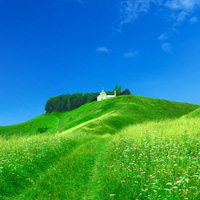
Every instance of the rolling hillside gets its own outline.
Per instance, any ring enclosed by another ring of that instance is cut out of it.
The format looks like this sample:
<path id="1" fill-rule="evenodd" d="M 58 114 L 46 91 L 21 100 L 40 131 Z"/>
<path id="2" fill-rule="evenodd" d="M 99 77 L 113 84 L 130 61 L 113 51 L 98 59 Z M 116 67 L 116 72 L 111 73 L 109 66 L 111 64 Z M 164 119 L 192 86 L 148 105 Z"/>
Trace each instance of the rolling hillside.
<path id="1" fill-rule="evenodd" d="M 23 123 L 11 126 L 0 127 L 0 200 L 42 200 L 47 199 L 76 200 L 131 199 L 175 199 L 179 200 L 186 199 L 198 199 L 200 188 L 200 173 L 199 169 L 200 165 L 200 123 L 199 106 L 191 104 L 144 97 L 135 95 L 121 96 L 99 102 L 88 103 L 72 111 L 60 113 L 45 114 Z"/>
<path id="2" fill-rule="evenodd" d="M 87 133 L 102 134 L 107 133 L 114 134 L 122 128 L 130 124 L 142 123 L 146 121 L 156 120 L 173 119 L 178 118 L 191 112 L 200 107 L 193 104 L 176 102 L 159 99 L 151 98 L 144 97 L 136 95 L 129 95 L 127 96 L 121 96 L 109 99 L 104 100 L 104 101 L 88 103 L 72 111 L 66 112 L 47 114 L 42 115 L 21 124 L 3 127 L 0 127 L 0 135 L 4 137 L 9 137 L 14 135 L 19 136 L 25 136 L 37 134 L 40 134 L 40 128 L 49 128 L 45 131 L 48 133 L 60 133 L 64 131 L 72 129 L 72 131 L 76 130 L 80 130 L 87 131 Z"/>
<path id="3" fill-rule="evenodd" d="M 200 108 L 195 110 L 194 111 L 183 116 L 181 117 L 186 119 L 195 118 L 199 118 L 200 116 Z"/>

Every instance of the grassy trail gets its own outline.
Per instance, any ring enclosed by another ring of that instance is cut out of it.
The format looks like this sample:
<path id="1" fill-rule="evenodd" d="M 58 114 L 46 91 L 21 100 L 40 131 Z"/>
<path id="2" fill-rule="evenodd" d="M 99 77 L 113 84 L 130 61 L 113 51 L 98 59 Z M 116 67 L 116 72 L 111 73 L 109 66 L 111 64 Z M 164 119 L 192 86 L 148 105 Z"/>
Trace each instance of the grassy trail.
<path id="1" fill-rule="evenodd" d="M 92 171 L 91 176 L 90 176 L 88 181 L 86 187 L 83 197 L 80 199 L 87 200 L 96 200 L 99 198 L 97 197 L 98 191 L 98 186 L 100 183 L 101 182 L 99 177 L 98 176 L 98 170 L 102 162 L 103 156 L 105 153 L 107 149 L 106 146 L 112 138 L 110 137 L 105 136 L 105 140 L 103 141 L 102 145 L 98 150 L 97 157 L 96 155 L 96 160 L 92 168 L 93 168 Z"/>
<path id="2" fill-rule="evenodd" d="M 54 199 L 64 199 L 68 200 L 85 199 L 95 199 L 95 190 L 97 187 L 98 181 L 96 181 L 96 177 L 97 167 L 101 154 L 104 150 L 106 145 L 111 139 L 111 135 L 106 135 L 98 138 L 89 142 L 83 144 L 77 148 L 69 155 L 61 157 L 57 162 L 48 169 L 46 173 L 44 173 L 36 183 L 24 193 L 14 199 L 20 200 L 25 199 L 23 200 L 35 199 L 39 200 Z"/>

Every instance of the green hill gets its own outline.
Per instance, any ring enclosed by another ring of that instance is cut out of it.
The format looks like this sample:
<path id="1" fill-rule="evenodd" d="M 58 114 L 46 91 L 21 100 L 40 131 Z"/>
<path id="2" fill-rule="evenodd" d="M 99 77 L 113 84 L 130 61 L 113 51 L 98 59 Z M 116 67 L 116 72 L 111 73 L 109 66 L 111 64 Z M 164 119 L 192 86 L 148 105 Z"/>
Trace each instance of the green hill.
<path id="1" fill-rule="evenodd" d="M 200 164 L 200 127 L 199 106 L 190 104 L 132 95 L 116 97 L 99 102 L 88 103 L 72 111 L 59 113 L 44 114 L 26 122 L 16 125 L 0 127 L 0 200 L 40 200 L 47 199 L 76 200 L 131 199 L 174 199 L 178 200 L 187 199 L 198 199 L 200 188 L 199 170 Z"/>
<path id="2" fill-rule="evenodd" d="M 136 95 L 126 95 L 113 98 L 104 100 L 104 101 L 88 103 L 72 111 L 66 112 L 47 114 L 42 115 L 35 118 L 29 121 L 16 125 L 8 126 L 4 127 L 0 127 L 0 135 L 5 137 L 9 137 L 14 135 L 19 136 L 25 136 L 37 134 L 40 134 L 41 130 L 46 129 L 46 133 L 60 133 L 67 130 L 69 131 L 80 130 L 87 131 L 87 133 L 102 134 L 109 133 L 114 134 L 122 128 L 130 124 L 142 123 L 146 121 L 157 120 L 172 119 L 180 117 L 193 111 L 199 107 L 198 105 L 169 101 L 160 99 L 150 98 L 140 96 Z"/>
<path id="3" fill-rule="evenodd" d="M 200 116 L 200 109 L 197 109 L 192 112 L 181 117 L 186 119 L 195 118 L 199 118 Z"/>
<path id="4" fill-rule="evenodd" d="M 180 118 L 171 120 L 171 119 L 160 121 L 152 121 L 126 127 L 113 137 L 107 148 L 108 154 L 104 154 L 104 162 L 108 167 L 99 175 L 105 184 L 106 182 L 106 187 L 101 186 L 98 191 L 99 199 L 104 199 L 105 196 L 108 197 L 108 192 L 114 194 L 114 199 L 166 199 L 177 199 L 175 200 L 188 199 L 195 200 L 199 199 L 200 183 L 200 120 L 199 109 L 198 109 Z"/>

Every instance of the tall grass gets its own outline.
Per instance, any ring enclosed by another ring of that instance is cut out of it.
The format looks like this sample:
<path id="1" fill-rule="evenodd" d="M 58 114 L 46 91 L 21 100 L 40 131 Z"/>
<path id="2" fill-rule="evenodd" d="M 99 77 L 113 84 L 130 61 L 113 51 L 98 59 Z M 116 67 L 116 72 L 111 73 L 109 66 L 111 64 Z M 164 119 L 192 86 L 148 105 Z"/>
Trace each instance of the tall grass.
<path id="1" fill-rule="evenodd" d="M 21 192 L 25 189 L 34 185 L 38 178 L 40 176 L 50 167 L 51 167 L 54 162 L 58 160 L 61 156 L 70 154 L 73 150 L 82 144 L 88 142 L 97 138 L 96 136 L 83 134 L 84 133 L 79 133 L 66 136 L 56 135 L 52 137 L 46 136 L 36 136 L 27 138 L 19 139 L 2 140 L 0 143 L 1 154 L 0 155 L 0 199 L 8 198 L 13 199 L 15 195 Z"/>
<path id="2" fill-rule="evenodd" d="M 172 121 L 152 122 L 126 128 L 118 135 L 114 137 L 107 150 L 104 161 L 100 170 L 100 174 L 103 184 L 99 188 L 98 199 L 105 199 L 111 198 L 116 199 L 175 199 L 199 199 L 200 183 L 200 136 L 199 127 L 200 119 L 195 118 L 186 120 L 184 119 Z"/>
<path id="3" fill-rule="evenodd" d="M 95 175 L 95 166 L 98 161 L 98 157 L 101 156 L 100 152 L 104 150 L 104 146 L 110 139 L 110 135 L 103 136 L 99 136 L 95 139 L 84 143 L 78 147 L 73 149 L 71 154 L 61 156 L 55 163 L 51 165 L 46 173 L 41 174 L 40 178 L 29 188 L 25 191 L 14 198 L 16 200 L 39 199 L 64 199 L 69 200 L 74 199 L 84 199 L 88 200 L 93 195 L 92 193 L 94 185 L 92 183 L 93 178 Z"/>

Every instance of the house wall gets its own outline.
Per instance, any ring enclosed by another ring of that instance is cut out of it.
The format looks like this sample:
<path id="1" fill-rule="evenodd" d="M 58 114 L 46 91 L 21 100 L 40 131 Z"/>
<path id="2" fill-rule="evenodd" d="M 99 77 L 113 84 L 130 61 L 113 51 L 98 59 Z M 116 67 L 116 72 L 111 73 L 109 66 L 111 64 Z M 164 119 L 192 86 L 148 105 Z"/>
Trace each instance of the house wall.
<path id="1" fill-rule="evenodd" d="M 105 99 L 115 97 L 116 96 L 116 92 L 115 90 L 114 95 L 108 95 L 104 92 L 101 92 L 99 96 L 97 96 L 97 101 L 101 101 Z M 103 90 L 102 89 L 102 91 L 103 91 Z"/>
<path id="2" fill-rule="evenodd" d="M 101 92 L 99 96 L 97 97 L 97 101 L 101 101 L 107 98 L 107 94 L 105 92 Z"/>

